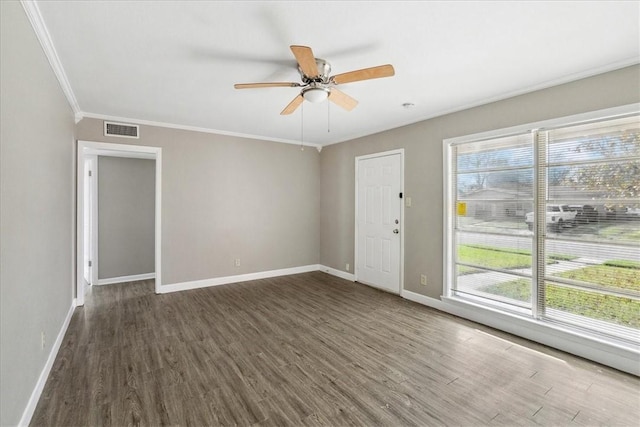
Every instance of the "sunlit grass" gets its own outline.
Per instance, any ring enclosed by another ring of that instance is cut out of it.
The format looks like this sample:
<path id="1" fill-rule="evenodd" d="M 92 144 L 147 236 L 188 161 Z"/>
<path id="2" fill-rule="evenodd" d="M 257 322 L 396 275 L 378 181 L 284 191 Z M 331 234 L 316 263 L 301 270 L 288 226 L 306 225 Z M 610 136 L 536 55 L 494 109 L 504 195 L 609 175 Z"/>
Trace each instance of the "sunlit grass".
<path id="1" fill-rule="evenodd" d="M 459 262 L 478 265 L 490 269 L 508 269 L 530 268 L 532 264 L 532 260 L 531 251 L 526 250 L 501 248 L 479 245 L 459 245 L 457 254 Z M 576 258 L 568 255 L 548 255 L 547 264 L 551 264 L 555 263 L 559 260 L 570 260 Z M 472 267 L 462 266 L 458 266 L 458 274 L 461 275 L 474 273 L 482 271 Z"/>
<path id="2" fill-rule="evenodd" d="M 606 264 L 590 266 L 557 274 L 560 277 L 596 284 L 607 287 L 640 291 L 640 267 L 623 267 L 608 265 Z M 624 265 L 634 265 L 633 261 L 624 262 Z"/>
<path id="3" fill-rule="evenodd" d="M 582 316 L 611 322 L 634 328 L 640 328 L 640 301 L 625 297 L 602 294 L 592 291 L 569 288 L 548 284 L 546 288 L 546 303 L 547 307 Z M 590 266 L 562 273 L 557 276 L 588 282 L 615 289 L 626 289 L 640 291 L 640 263 L 613 260 L 608 262 L 614 264 L 623 264 L 631 267 L 622 267 L 607 265 Z M 489 285 L 479 289 L 480 291 L 509 298 L 520 301 L 529 302 L 531 298 L 531 281 L 526 279 L 518 279 L 511 281 Z"/>

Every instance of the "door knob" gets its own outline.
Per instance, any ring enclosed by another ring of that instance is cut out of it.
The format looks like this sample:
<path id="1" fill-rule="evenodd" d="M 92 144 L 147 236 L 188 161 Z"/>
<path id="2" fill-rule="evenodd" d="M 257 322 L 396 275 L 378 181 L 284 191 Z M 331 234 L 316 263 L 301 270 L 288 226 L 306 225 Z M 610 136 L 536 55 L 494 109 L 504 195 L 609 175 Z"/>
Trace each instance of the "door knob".
<path id="1" fill-rule="evenodd" d="M 399 229 L 394 229 L 393 232 L 394 234 L 398 234 L 399 233 Z"/>

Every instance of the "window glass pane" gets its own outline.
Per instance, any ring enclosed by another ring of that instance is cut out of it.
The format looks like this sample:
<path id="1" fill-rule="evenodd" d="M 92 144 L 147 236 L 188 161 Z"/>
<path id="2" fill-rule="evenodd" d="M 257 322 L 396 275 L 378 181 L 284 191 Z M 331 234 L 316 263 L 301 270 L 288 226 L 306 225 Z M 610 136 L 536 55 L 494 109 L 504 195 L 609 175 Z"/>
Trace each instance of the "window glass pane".
<path id="1" fill-rule="evenodd" d="M 531 309 L 532 234 L 525 219 L 527 213 L 533 212 L 533 142 L 531 134 L 518 135 L 464 144 L 455 147 L 457 171 L 455 178 L 456 186 L 455 250 L 457 263 L 455 291 L 460 295 L 519 309 Z"/>
<path id="2" fill-rule="evenodd" d="M 544 317 L 580 326 L 601 333 L 637 341 L 640 336 L 640 210 L 636 216 L 636 208 L 640 206 L 640 126 L 637 116 L 547 131 L 548 165 L 543 165 L 547 179 L 547 225 L 550 229 L 544 244 L 545 262 L 545 280 L 539 289 Z M 557 263 L 550 263 L 553 254 Z"/>

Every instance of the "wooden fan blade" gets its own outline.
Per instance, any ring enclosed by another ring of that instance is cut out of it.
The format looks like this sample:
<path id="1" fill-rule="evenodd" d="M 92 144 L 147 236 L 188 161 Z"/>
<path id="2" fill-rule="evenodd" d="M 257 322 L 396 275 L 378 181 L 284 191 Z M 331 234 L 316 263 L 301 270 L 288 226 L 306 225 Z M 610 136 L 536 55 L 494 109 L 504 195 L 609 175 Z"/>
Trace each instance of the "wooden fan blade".
<path id="1" fill-rule="evenodd" d="M 302 103 L 304 99 L 300 93 L 299 95 L 292 100 L 285 108 L 280 114 L 283 115 L 288 115 L 294 112 Z"/>
<path id="2" fill-rule="evenodd" d="M 350 111 L 358 105 L 358 101 L 341 91 L 335 88 L 331 88 L 329 96 L 329 100 L 348 111 Z"/>
<path id="3" fill-rule="evenodd" d="M 269 83 L 251 83 L 235 84 L 234 87 L 236 89 L 259 88 L 274 87 L 298 87 L 302 85 L 300 83 L 290 82 L 271 82 Z"/>
<path id="4" fill-rule="evenodd" d="M 349 72 L 336 75 L 332 78 L 335 84 L 341 84 L 364 80 L 393 76 L 395 73 L 393 66 L 389 64 L 373 67 Z"/>
<path id="5" fill-rule="evenodd" d="M 308 77 L 312 78 L 317 77 L 319 73 L 316 62 L 315 57 L 310 47 L 293 45 L 290 47 L 303 73 Z"/>

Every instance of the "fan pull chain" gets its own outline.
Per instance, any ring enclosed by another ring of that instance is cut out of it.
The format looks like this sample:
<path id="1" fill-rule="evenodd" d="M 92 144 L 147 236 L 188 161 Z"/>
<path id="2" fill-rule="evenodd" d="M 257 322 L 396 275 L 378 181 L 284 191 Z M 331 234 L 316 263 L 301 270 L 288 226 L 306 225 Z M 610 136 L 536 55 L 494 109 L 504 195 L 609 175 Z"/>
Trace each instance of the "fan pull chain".
<path id="1" fill-rule="evenodd" d="M 330 102 L 327 101 L 327 132 L 330 133 Z"/>
<path id="2" fill-rule="evenodd" d="M 301 151 L 304 151 L 304 147 L 303 143 L 304 139 L 304 101 L 301 105 L 301 139 L 301 145 L 300 147 Z"/>

